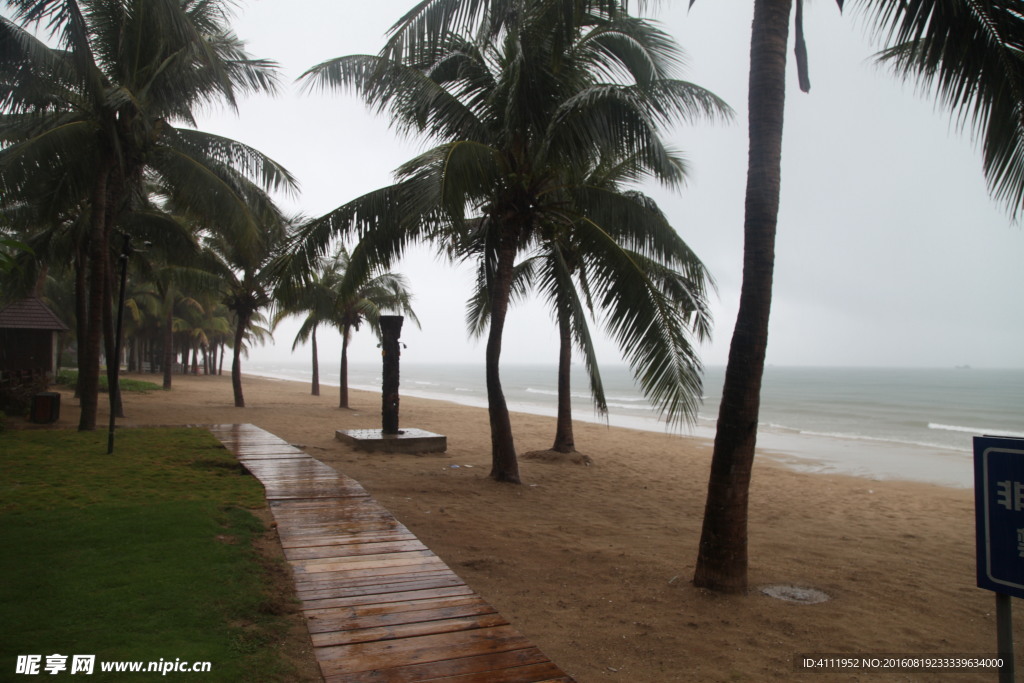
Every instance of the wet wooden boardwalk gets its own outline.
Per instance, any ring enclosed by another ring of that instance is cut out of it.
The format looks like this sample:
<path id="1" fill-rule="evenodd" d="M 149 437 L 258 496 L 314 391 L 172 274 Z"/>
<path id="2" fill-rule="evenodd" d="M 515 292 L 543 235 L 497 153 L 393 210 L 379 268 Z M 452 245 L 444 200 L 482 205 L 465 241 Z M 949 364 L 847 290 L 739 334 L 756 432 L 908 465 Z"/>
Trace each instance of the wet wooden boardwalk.
<path id="1" fill-rule="evenodd" d="M 325 681 L 346 683 L 436 681 L 451 683 L 529 683 L 574 681 L 518 632 L 356 482 L 272 434 L 252 425 L 213 425 L 210 429 L 263 484 L 287 560 L 290 564 L 317 658 Z"/>

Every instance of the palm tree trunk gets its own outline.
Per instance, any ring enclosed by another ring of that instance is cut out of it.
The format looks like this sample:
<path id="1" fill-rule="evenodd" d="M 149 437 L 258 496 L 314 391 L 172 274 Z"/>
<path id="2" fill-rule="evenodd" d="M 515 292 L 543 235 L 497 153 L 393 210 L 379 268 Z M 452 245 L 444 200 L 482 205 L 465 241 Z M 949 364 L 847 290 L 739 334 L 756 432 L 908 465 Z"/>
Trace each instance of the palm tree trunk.
<path id="1" fill-rule="evenodd" d="M 106 275 L 105 270 L 107 243 L 106 237 L 107 187 L 112 165 L 108 163 L 97 170 L 93 192 L 90 226 L 89 251 L 88 298 L 85 319 L 85 333 L 84 346 L 79 353 L 79 378 L 80 414 L 79 431 L 91 431 L 96 429 L 99 382 L 99 363 L 103 326 L 103 299 L 106 294 Z"/>
<path id="2" fill-rule="evenodd" d="M 571 368 L 572 346 L 570 322 L 567 314 L 559 308 L 558 319 L 560 338 L 558 376 L 558 404 L 556 428 L 556 433 L 552 450 L 562 453 L 570 453 L 575 451 L 572 417 L 571 394 L 571 380 L 570 376 Z"/>
<path id="3" fill-rule="evenodd" d="M 168 310 L 166 315 L 163 336 L 163 388 L 167 390 L 171 389 L 172 385 L 173 366 L 175 357 L 173 345 L 173 306 L 169 304 Z"/>
<path id="4" fill-rule="evenodd" d="M 312 381 L 311 394 L 314 396 L 320 396 L 319 375 L 318 352 L 316 334 L 316 328 L 314 327 L 311 334 L 312 338 Z"/>
<path id="5" fill-rule="evenodd" d="M 341 330 L 342 334 L 342 347 L 340 363 L 339 392 L 339 408 L 349 408 L 348 375 L 348 361 L 347 350 L 350 334 L 350 327 L 347 325 L 343 325 Z"/>
<path id="6" fill-rule="evenodd" d="M 744 266 L 740 305 L 731 345 L 717 427 L 703 526 L 693 584 L 731 594 L 747 591 L 747 528 L 749 489 L 756 442 L 761 382 L 766 354 L 774 260 L 774 247 L 779 203 L 785 83 L 786 49 L 792 0 L 755 0 L 750 60 L 749 99 L 749 147 L 744 230 Z"/>
<path id="7" fill-rule="evenodd" d="M 237 314 L 237 322 L 234 339 L 235 343 L 232 366 L 232 384 L 234 395 L 234 403 L 235 407 L 245 407 L 244 396 L 243 397 L 241 378 L 241 355 L 244 333 L 248 326 L 250 316 L 239 311 Z"/>
<path id="8" fill-rule="evenodd" d="M 520 483 L 520 478 L 509 413 L 500 382 L 499 369 L 503 331 L 509 300 L 515 255 L 515 243 L 510 239 L 499 247 L 497 271 L 493 285 L 490 325 L 485 357 L 486 369 L 486 379 L 492 446 L 492 469 L 489 476 L 499 482 Z"/>
<path id="9" fill-rule="evenodd" d="M 75 252 L 75 298 L 76 320 L 76 364 L 79 370 L 85 366 L 85 354 L 87 334 L 88 308 L 88 289 L 86 257 L 86 249 L 81 240 L 76 243 Z M 74 398 L 80 398 L 80 378 L 75 387 Z"/>

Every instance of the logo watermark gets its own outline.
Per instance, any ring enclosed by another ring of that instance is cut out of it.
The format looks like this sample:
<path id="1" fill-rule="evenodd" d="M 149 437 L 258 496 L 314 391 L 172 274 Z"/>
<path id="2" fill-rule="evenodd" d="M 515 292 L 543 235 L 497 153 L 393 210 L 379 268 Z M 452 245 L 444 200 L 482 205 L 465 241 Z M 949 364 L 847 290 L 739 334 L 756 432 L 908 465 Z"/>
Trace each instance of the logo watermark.
<path id="1" fill-rule="evenodd" d="M 50 655 L 30 654 L 17 656 L 15 674 L 22 675 L 58 674 L 79 675 L 91 675 L 97 670 L 104 673 L 158 673 L 165 676 L 174 673 L 209 673 L 212 669 L 212 662 L 198 662 L 182 661 L 179 657 L 172 661 L 161 658 L 159 661 L 97 661 L 97 656 L 92 654 L 86 655 L 79 654 L 69 655 L 55 653 Z"/>

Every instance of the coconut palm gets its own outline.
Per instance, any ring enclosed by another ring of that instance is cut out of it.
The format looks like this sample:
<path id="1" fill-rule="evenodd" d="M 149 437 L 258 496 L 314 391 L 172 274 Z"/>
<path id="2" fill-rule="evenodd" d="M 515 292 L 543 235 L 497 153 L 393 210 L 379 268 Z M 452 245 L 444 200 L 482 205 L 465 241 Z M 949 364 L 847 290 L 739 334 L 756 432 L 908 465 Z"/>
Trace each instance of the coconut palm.
<path id="1" fill-rule="evenodd" d="M 767 345 L 780 188 L 786 53 L 793 0 L 755 0 L 751 44 L 749 92 L 749 147 L 744 230 L 744 265 L 739 310 L 731 343 L 718 420 L 702 533 L 694 577 L 695 585 L 725 592 L 747 591 L 747 525 L 749 488 L 756 441 L 761 384 Z M 938 99 L 949 107 L 981 137 L 990 190 L 1017 215 L 1024 197 L 1024 106 L 1020 49 L 1024 44 L 1024 20 L 1018 3 L 1005 1 L 859 0 L 879 33 L 892 43 L 883 56 L 897 72 L 934 88 Z M 806 51 L 802 49 L 802 0 L 796 0 L 797 54 L 802 90 L 811 87 L 806 77 Z"/>
<path id="2" fill-rule="evenodd" d="M 419 327 L 420 323 L 411 305 L 412 297 L 406 280 L 403 275 L 387 272 L 367 273 L 367 279 L 350 294 L 353 284 L 341 283 L 338 290 L 338 316 L 332 323 L 339 328 L 342 339 L 339 384 L 339 408 L 349 408 L 348 375 L 348 347 L 352 336 L 365 321 L 381 339 L 380 318 L 382 313 L 392 313 L 401 314 L 410 319 Z M 338 269 L 346 273 L 351 266 L 351 258 L 342 250 L 339 254 Z"/>
<path id="3" fill-rule="evenodd" d="M 286 317 L 297 313 L 306 315 L 293 343 L 293 350 L 301 343 L 312 342 L 312 395 L 319 395 L 319 365 L 316 331 L 323 324 L 339 328 L 342 338 L 339 384 L 339 408 L 349 408 L 348 375 L 348 346 L 352 335 L 366 321 L 380 338 L 379 319 L 382 312 L 400 313 L 408 317 L 419 327 L 419 322 L 411 305 L 412 296 L 404 276 L 391 273 L 368 273 L 366 282 L 355 285 L 355 292 L 348 295 L 341 285 L 350 264 L 350 257 L 345 247 L 340 247 L 331 258 L 321 260 L 317 268 L 307 277 L 283 278 L 275 297 L 280 307 L 273 317 L 274 326 Z M 301 286 L 293 286 L 301 280 Z"/>
<path id="4" fill-rule="evenodd" d="M 267 216 L 261 234 L 254 238 L 240 239 L 221 233 L 210 235 L 205 239 L 207 267 L 221 278 L 222 300 L 234 317 L 232 380 L 235 407 L 245 407 L 241 378 L 241 357 L 245 351 L 247 338 L 258 342 L 269 336 L 269 332 L 260 326 L 264 319 L 260 311 L 271 304 L 276 278 L 274 267 L 280 257 L 288 235 L 288 224 L 274 216 Z"/>
<path id="5" fill-rule="evenodd" d="M 678 186 L 685 172 L 681 160 L 660 138 L 661 125 L 678 119 L 722 115 L 728 108 L 708 91 L 675 78 L 680 52 L 672 40 L 650 23 L 626 15 L 616 3 L 598 10 L 581 9 L 579 26 L 570 37 L 561 32 L 560 7 L 550 2 L 524 1 L 513 14 L 489 15 L 484 28 L 472 34 L 446 33 L 432 52 L 407 51 L 397 57 L 356 55 L 323 62 L 303 75 L 308 84 L 355 89 L 373 108 L 389 111 L 399 131 L 424 133 L 442 143 L 399 168 L 396 184 L 365 195 L 308 224 L 299 247 L 313 255 L 337 235 L 360 235 L 348 275 L 355 280 L 374 264 L 387 268 L 412 241 L 431 241 L 453 256 L 476 255 L 491 301 L 485 364 L 492 443 L 492 477 L 500 481 L 519 482 L 515 447 L 499 374 L 502 337 L 516 259 L 559 225 L 566 229 L 585 220 L 596 227 L 592 239 L 609 239 L 608 227 L 628 219 L 636 205 L 582 184 L 578 169 L 590 167 L 600 157 L 634 159 L 640 175 Z M 652 393 L 681 397 L 692 385 L 682 379 L 693 369 L 677 358 L 658 364 L 647 345 L 651 340 L 635 315 L 624 316 L 619 332 L 649 365 L 637 369 L 640 382 Z M 672 246 L 655 238 L 649 248 L 667 254 Z"/>
<path id="6" fill-rule="evenodd" d="M 317 267 L 303 277 L 299 274 L 291 277 L 282 278 L 274 298 L 276 309 L 271 319 L 272 329 L 276 329 L 279 323 L 287 317 L 298 314 L 305 316 L 293 342 L 292 351 L 296 350 L 300 344 L 311 343 L 311 365 L 312 369 L 311 388 L 311 395 L 320 396 L 319 361 L 317 331 L 322 324 L 329 324 L 336 317 L 337 305 L 337 290 L 344 272 L 337 269 L 337 255 L 331 259 L 322 259 L 317 263 Z M 301 277 L 301 286 L 293 286 Z"/>
<path id="7" fill-rule="evenodd" d="M 622 184 L 631 180 L 637 168 L 629 162 L 604 162 L 585 173 L 583 184 L 598 192 L 617 195 L 623 206 L 634 205 L 629 220 L 600 226 L 586 219 L 570 226 L 556 226 L 544 234 L 534 254 L 517 265 L 513 288 L 515 298 L 523 298 L 532 285 L 551 305 L 559 332 L 556 430 L 552 450 L 563 453 L 576 451 L 573 431 L 570 375 L 573 346 L 581 352 L 589 380 L 591 394 L 598 414 L 607 415 L 607 405 L 588 322 L 598 304 L 609 334 L 619 342 L 621 352 L 635 368 L 676 361 L 689 369 L 679 377 L 689 383 L 679 394 L 647 395 L 654 405 L 661 407 L 663 418 L 672 423 L 695 419 L 700 389 L 700 363 L 689 341 L 691 334 L 703 342 L 710 333 L 710 317 L 706 308 L 705 291 L 710 278 L 699 259 L 682 241 L 652 199 L 636 191 L 625 191 Z M 488 298 L 482 289 L 470 302 L 468 318 L 471 334 L 480 335 L 486 327 Z M 634 339 L 621 335 L 622 319 L 633 315 L 640 321 L 636 326 L 650 331 L 645 344 L 636 344 Z M 648 248 L 655 239 L 671 246 L 666 252 Z M 642 348 L 658 356 L 656 363 L 635 353 Z M 592 239 L 603 230 L 608 237 Z"/>
<path id="8" fill-rule="evenodd" d="M 141 192 L 144 172 L 164 177 L 180 202 L 213 222 L 256 231 L 251 206 L 260 193 L 249 190 L 254 181 L 266 188 L 292 187 L 294 181 L 280 166 L 248 146 L 176 125 L 194 125 L 194 109 L 221 100 L 235 107 L 240 94 L 274 87 L 274 64 L 249 58 L 242 43 L 228 28 L 224 2 L 217 0 L 183 3 L 178 0 L 8 0 L 14 20 L 0 19 L 0 98 L 5 116 L 0 127 L 0 196 L 38 201 L 45 188 L 59 188 L 58 203 L 87 200 L 89 233 L 89 296 L 80 370 L 82 413 L 79 429 L 94 429 L 100 341 L 104 316 L 110 321 L 108 284 L 110 235 L 132 196 Z M 25 29 L 43 24 L 58 47 L 50 48 Z"/>

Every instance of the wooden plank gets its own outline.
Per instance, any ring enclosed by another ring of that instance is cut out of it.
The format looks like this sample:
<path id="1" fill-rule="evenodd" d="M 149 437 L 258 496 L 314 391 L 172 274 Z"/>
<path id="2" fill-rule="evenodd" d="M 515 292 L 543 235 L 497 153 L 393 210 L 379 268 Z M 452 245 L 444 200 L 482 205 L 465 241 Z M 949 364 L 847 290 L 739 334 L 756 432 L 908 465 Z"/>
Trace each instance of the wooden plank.
<path id="1" fill-rule="evenodd" d="M 299 501 L 271 501 L 271 509 L 276 519 L 287 520 L 294 519 L 300 522 L 307 521 L 315 522 L 319 520 L 343 519 L 351 515 L 372 513 L 391 515 L 387 510 L 364 495 L 358 495 L 346 500 L 331 502 L 313 500 L 309 501 L 301 501 L 302 505 L 298 506 L 290 505 Z"/>
<path id="2" fill-rule="evenodd" d="M 409 550 L 398 552 L 391 552 L 369 555 L 358 555 L 337 557 L 319 558 L 292 561 L 292 567 L 310 572 L 337 571 L 345 571 L 366 568 L 425 564 L 439 559 L 434 553 L 425 548 L 418 550 Z"/>
<path id="3" fill-rule="evenodd" d="M 461 600 L 463 604 L 455 604 L 445 607 L 439 607 L 432 603 L 424 603 L 424 609 L 367 614 L 362 613 L 356 608 L 342 612 L 328 613 L 321 617 L 310 617 L 308 623 L 311 634 L 348 630 L 368 629 L 448 619 L 469 617 L 497 613 L 494 608 L 477 596 L 466 596 L 458 599 L 448 599 L 452 601 Z"/>
<path id="4" fill-rule="evenodd" d="M 317 610 L 332 609 L 361 605 L 373 605 L 382 606 L 381 609 L 386 609 L 383 605 L 408 604 L 412 601 L 422 601 L 457 596 L 474 595 L 473 591 L 468 586 L 462 585 L 441 588 L 411 591 L 405 591 L 383 594 L 357 595 L 348 595 L 312 601 L 306 601 L 302 608 L 304 612 L 316 614 Z"/>
<path id="5" fill-rule="evenodd" d="M 566 675 L 553 663 L 549 661 L 528 666 L 495 670 L 436 679 L 445 683 L 574 683 L 574 679 Z"/>
<path id="6" fill-rule="evenodd" d="M 258 472 L 260 477 L 272 481 L 286 480 L 299 481 L 320 477 L 333 482 L 342 482 L 337 473 L 327 470 L 322 467 L 314 467 L 305 461 L 297 461 L 287 458 L 282 459 L 258 460 L 243 463 L 254 472 Z"/>
<path id="7" fill-rule="evenodd" d="M 289 486 L 285 487 L 267 487 L 266 492 L 267 500 L 308 499 L 312 498 L 329 500 L 344 499 L 344 494 L 339 492 L 335 486 Z"/>
<path id="8" fill-rule="evenodd" d="M 292 549 L 285 553 L 288 560 L 301 560 L 366 555 L 373 555 L 381 553 L 420 550 L 427 549 L 420 540 L 403 540 L 401 541 L 378 541 L 337 545 L 317 546 Z"/>
<path id="9" fill-rule="evenodd" d="M 431 572 L 447 569 L 446 565 L 439 559 L 432 563 L 420 565 L 402 565 L 386 567 L 381 567 L 353 570 L 346 572 L 295 572 L 296 580 L 318 580 L 323 579 L 330 580 L 340 578 L 357 578 L 378 577 L 386 579 L 392 575 L 406 574 L 418 571 L 424 574 Z"/>
<path id="10" fill-rule="evenodd" d="M 300 515 L 307 511 L 313 511 L 331 508 L 335 506 L 323 502 L 314 500 L 306 501 L 299 501 L 275 501 L 269 502 L 269 507 L 277 514 L 285 514 Z M 349 487 L 343 483 L 339 483 L 339 488 L 351 497 L 350 505 L 355 506 L 372 501 L 374 507 L 379 506 L 365 490 L 360 488 Z"/>
<path id="11" fill-rule="evenodd" d="M 300 528 L 361 519 L 370 519 L 380 517 L 387 517 L 397 528 L 398 524 L 386 509 L 377 506 L 361 503 L 366 498 L 344 498 L 334 501 L 316 501 L 322 504 L 317 507 L 299 511 L 293 511 L 272 509 L 275 519 L 280 523 L 286 523 L 293 524 Z"/>
<path id="12" fill-rule="evenodd" d="M 390 615 L 400 615 L 428 610 L 441 610 L 471 606 L 487 606 L 481 597 L 470 591 L 454 592 L 443 594 L 398 600 L 375 600 L 371 599 L 346 605 L 318 608 L 310 602 L 303 607 L 303 614 L 307 619 L 318 620 L 364 619 Z M 400 619 L 394 622 L 400 624 Z"/>
<path id="13" fill-rule="evenodd" d="M 286 527 L 288 521 L 277 520 L 279 529 L 285 526 L 285 530 L 281 534 L 283 538 L 287 538 L 292 546 L 301 545 L 308 542 L 310 538 L 322 535 L 343 535 L 374 534 L 401 529 L 392 518 L 379 515 L 363 517 L 346 522 L 339 521 L 328 523 L 310 524 L 299 527 Z"/>
<path id="14" fill-rule="evenodd" d="M 297 528 L 312 527 L 327 524 L 382 517 L 387 518 L 396 528 L 400 525 L 387 510 L 376 505 L 370 504 L 366 498 L 346 498 L 333 501 L 317 501 L 321 505 L 303 510 L 283 510 L 271 508 L 273 515 L 278 522 L 292 524 Z"/>
<path id="15" fill-rule="evenodd" d="M 388 601 L 388 596 L 398 593 L 413 593 L 421 591 L 427 591 L 468 587 L 459 580 L 425 575 L 424 580 L 405 580 L 394 583 L 378 583 L 371 585 L 340 589 L 334 587 L 323 588 L 318 585 L 314 586 L 309 589 L 297 588 L 296 593 L 297 597 L 306 603 L 304 608 L 311 609 L 324 606 L 319 601 L 366 597 L 371 598 L 362 602 L 367 603 L 383 603 Z"/>
<path id="16" fill-rule="evenodd" d="M 273 459 L 261 459 L 246 461 L 242 461 L 243 465 L 262 480 L 273 481 L 287 479 L 299 481 L 317 476 L 325 477 L 340 484 L 343 480 L 325 466 L 314 466 L 306 459 L 277 458 Z"/>
<path id="17" fill-rule="evenodd" d="M 549 663 L 546 657 L 535 646 L 522 649 L 486 655 L 409 665 L 349 674 L 342 676 L 327 676 L 324 683 L 415 683 L 421 681 L 443 680 L 447 677 L 463 674 L 490 673 L 506 670 L 514 670 L 531 665 Z"/>
<path id="18" fill-rule="evenodd" d="M 356 579 L 334 576 L 324 579 L 320 576 L 310 577 L 303 581 L 296 581 L 296 593 L 302 600 L 314 600 L 345 596 L 380 594 L 414 590 L 422 590 L 466 585 L 459 577 L 448 569 L 429 572 L 412 572 L 380 577 L 360 577 Z"/>
<path id="19" fill-rule="evenodd" d="M 243 459 L 265 454 L 275 455 L 279 454 L 284 455 L 299 455 L 309 459 L 311 457 L 303 451 L 285 442 L 245 443 L 240 441 L 230 447 L 230 448 L 237 456 Z"/>
<path id="20" fill-rule="evenodd" d="M 243 464 L 255 463 L 270 460 L 297 460 L 310 457 L 302 451 L 281 451 L 283 452 L 261 453 L 252 452 L 248 453 L 234 453 Z"/>
<path id="21" fill-rule="evenodd" d="M 418 582 L 434 580 L 461 584 L 465 582 L 446 566 L 427 568 L 411 566 L 397 569 L 393 567 L 382 573 L 362 573 L 354 575 L 349 573 L 338 572 L 327 574 L 309 574 L 294 577 L 298 590 L 323 590 L 332 589 L 342 591 L 356 590 L 363 587 L 383 586 L 391 586 L 409 582 Z"/>
<path id="22" fill-rule="evenodd" d="M 332 547 L 341 547 L 345 545 L 380 542 L 412 540 L 417 538 L 410 532 L 403 529 L 394 529 L 377 533 L 351 534 L 335 536 L 319 536 L 296 540 L 294 544 L 282 545 L 286 552 L 290 550 L 294 551 L 307 548 Z"/>
<path id="23" fill-rule="evenodd" d="M 396 530 L 405 530 L 395 523 L 393 519 L 379 518 L 374 520 L 361 520 L 360 522 L 346 525 L 339 523 L 331 525 L 324 525 L 318 528 L 311 527 L 302 529 L 286 529 L 280 532 L 283 547 L 301 547 L 309 544 L 311 540 L 317 539 L 321 534 L 328 536 L 359 534 L 376 534 Z M 279 521 L 279 529 L 285 526 Z"/>
<path id="24" fill-rule="evenodd" d="M 352 673 L 425 662 L 431 662 L 520 649 L 530 646 L 529 642 L 509 625 L 451 633 L 419 636 L 400 639 L 319 648 L 318 657 L 324 677 L 346 673 Z"/>
<path id="25" fill-rule="evenodd" d="M 493 611 L 485 614 L 445 619 L 436 619 L 370 628 L 350 628 L 320 633 L 310 633 L 314 647 L 324 647 L 400 639 L 430 635 L 453 633 L 491 627 L 505 626 L 509 623 L 499 614 Z"/>

